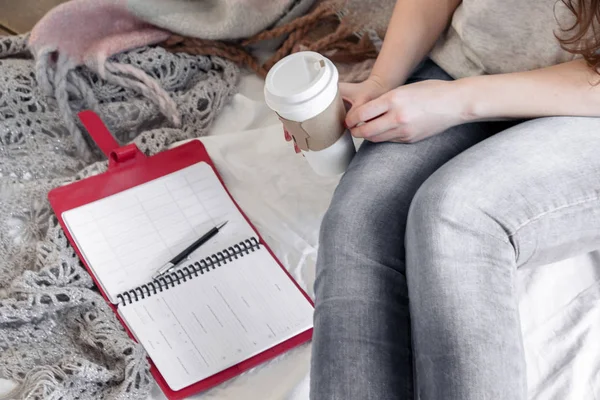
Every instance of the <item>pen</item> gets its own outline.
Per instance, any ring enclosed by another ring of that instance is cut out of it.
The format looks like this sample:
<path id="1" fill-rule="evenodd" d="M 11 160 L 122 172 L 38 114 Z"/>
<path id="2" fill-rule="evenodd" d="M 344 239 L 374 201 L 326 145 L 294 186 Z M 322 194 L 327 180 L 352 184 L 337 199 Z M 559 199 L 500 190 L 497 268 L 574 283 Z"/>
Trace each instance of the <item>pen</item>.
<path id="1" fill-rule="evenodd" d="M 157 279 L 161 275 L 167 272 L 176 266 L 182 261 L 188 257 L 191 253 L 218 233 L 220 229 L 226 225 L 228 221 L 225 222 L 215 227 L 214 227 L 197 240 L 168 262 L 159 268 L 152 278 Z"/>

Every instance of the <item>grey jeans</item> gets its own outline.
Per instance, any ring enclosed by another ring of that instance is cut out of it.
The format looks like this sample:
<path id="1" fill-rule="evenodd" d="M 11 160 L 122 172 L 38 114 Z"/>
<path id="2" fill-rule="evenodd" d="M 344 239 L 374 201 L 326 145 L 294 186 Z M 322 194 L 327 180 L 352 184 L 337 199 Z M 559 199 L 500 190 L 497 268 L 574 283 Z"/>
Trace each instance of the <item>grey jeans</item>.
<path id="1" fill-rule="evenodd" d="M 315 287 L 316 303 L 311 373 L 311 398 L 315 400 L 419 399 L 426 400 L 523 400 L 527 398 L 526 372 L 515 283 L 518 268 L 532 268 L 600 248 L 600 118 L 543 118 L 516 124 L 507 129 L 491 122 L 458 126 L 417 144 L 364 143 L 337 188 L 322 224 Z M 451 79 L 438 67 L 429 61 L 417 71 L 412 79 Z"/>

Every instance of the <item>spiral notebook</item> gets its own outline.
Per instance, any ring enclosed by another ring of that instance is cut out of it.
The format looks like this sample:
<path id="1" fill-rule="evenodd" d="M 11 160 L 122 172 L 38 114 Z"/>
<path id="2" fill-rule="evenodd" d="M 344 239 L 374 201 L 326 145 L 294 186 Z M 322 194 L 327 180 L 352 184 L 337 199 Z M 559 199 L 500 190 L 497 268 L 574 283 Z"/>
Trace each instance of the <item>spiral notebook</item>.
<path id="1" fill-rule="evenodd" d="M 93 273 L 111 301 L 120 305 L 118 312 L 136 338 L 141 342 L 171 388 L 178 390 L 263 351 L 312 327 L 312 307 L 258 240 L 254 231 L 234 205 L 208 164 L 200 162 L 179 171 L 108 197 L 65 212 L 62 216 L 68 229 Z M 215 225 L 226 220 L 230 222 L 214 237 L 202 246 L 173 272 L 152 280 L 152 274 L 162 265 Z"/>
<path id="2" fill-rule="evenodd" d="M 145 349 L 152 363 L 151 370 L 168 399 L 179 399 L 214 386 L 309 339 L 312 332 L 313 305 L 306 294 L 283 268 L 230 195 L 201 143 L 196 141 L 151 157 L 144 157 L 135 146 L 126 149 L 107 142 L 106 129 L 95 115 L 88 115 L 82 121 L 111 160 L 109 172 L 50 191 L 49 198 L 63 228 L 103 294 L 128 331 Z M 211 228 L 224 220 L 229 223 L 174 270 L 153 281 L 152 276 L 159 267 Z"/>

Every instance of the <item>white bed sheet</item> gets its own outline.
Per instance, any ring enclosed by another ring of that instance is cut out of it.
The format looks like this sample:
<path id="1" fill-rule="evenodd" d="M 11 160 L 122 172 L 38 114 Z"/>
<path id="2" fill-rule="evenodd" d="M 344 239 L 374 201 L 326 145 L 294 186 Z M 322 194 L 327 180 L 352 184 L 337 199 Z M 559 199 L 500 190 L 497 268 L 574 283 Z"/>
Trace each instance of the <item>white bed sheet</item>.
<path id="1" fill-rule="evenodd" d="M 202 139 L 231 193 L 290 272 L 312 297 L 319 223 L 338 180 L 317 177 L 300 156 L 296 155 L 289 144 L 284 141 L 280 123 L 265 105 L 262 94 L 262 81 L 254 76 L 247 76 L 242 79 L 240 91 L 223 111 L 213 129 L 213 135 Z M 600 400 L 600 253 L 596 252 L 561 262 L 530 270 L 519 271 L 520 305 L 528 370 L 530 400 Z M 248 372 L 210 391 L 191 397 L 193 399 L 308 400 L 310 343 Z M 164 399 L 159 387 L 155 385 L 148 400 Z M 0 393 L 12 386 L 8 381 L 0 381 Z"/>

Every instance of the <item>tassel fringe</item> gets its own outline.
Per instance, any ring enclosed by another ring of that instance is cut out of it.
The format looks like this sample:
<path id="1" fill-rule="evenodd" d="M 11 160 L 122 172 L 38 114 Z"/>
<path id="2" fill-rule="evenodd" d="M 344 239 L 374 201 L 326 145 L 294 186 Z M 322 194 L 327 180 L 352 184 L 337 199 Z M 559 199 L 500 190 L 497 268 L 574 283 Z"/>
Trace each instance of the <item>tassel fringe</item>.
<path id="1" fill-rule="evenodd" d="M 77 123 L 76 114 L 79 110 L 74 110 L 73 100 L 79 100 L 81 109 L 86 108 L 95 110 L 98 104 L 97 100 L 90 86 L 76 69 L 76 64 L 66 55 L 56 53 L 54 49 L 48 48 L 37 52 L 37 56 L 35 64 L 35 73 L 38 84 L 44 95 L 55 98 L 65 126 L 73 138 L 77 152 L 86 162 L 91 162 L 93 157 L 92 150 L 84 134 Z M 162 114 L 176 127 L 181 127 L 181 117 L 175 102 L 156 80 L 151 77 L 142 70 L 130 65 L 107 61 L 100 65 L 90 63 L 85 66 L 109 82 L 133 90 L 156 104 Z"/>

